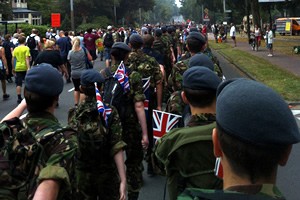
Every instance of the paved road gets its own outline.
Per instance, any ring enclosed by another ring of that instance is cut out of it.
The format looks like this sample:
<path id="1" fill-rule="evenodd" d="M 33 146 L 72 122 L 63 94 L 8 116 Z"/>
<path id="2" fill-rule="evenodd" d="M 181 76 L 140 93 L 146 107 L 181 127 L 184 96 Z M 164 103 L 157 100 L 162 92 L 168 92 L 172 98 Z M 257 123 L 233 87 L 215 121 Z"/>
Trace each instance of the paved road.
<path id="1" fill-rule="evenodd" d="M 299 199 L 300 193 L 299 187 L 300 183 L 300 178 L 299 169 L 300 163 L 299 159 L 300 151 L 300 144 L 294 146 L 290 160 L 288 164 L 285 168 L 279 168 L 278 183 L 280 188 L 289 200 L 294 200 Z M 163 199 L 164 194 L 165 178 L 160 176 L 149 177 L 144 172 L 144 186 L 142 189 L 140 196 L 140 200 L 158 200 Z M 73 106 L 73 93 L 68 91 L 74 87 L 72 83 L 70 84 L 65 84 L 64 90 L 60 97 L 59 106 L 55 113 L 58 118 L 63 124 L 67 124 L 67 115 L 69 108 Z M 11 110 L 17 105 L 17 98 L 15 92 L 15 84 L 8 84 L 7 86 L 8 92 L 11 96 L 10 100 L 4 101 L 0 98 L 0 118 L 2 118 Z M 227 79 L 231 78 L 240 77 L 244 76 L 244 74 L 238 70 L 233 67 L 229 62 L 219 55 L 217 55 L 219 59 L 225 75 Z M 104 63 L 97 60 L 95 64 L 95 69 L 100 69 L 100 67 L 104 67 Z"/>

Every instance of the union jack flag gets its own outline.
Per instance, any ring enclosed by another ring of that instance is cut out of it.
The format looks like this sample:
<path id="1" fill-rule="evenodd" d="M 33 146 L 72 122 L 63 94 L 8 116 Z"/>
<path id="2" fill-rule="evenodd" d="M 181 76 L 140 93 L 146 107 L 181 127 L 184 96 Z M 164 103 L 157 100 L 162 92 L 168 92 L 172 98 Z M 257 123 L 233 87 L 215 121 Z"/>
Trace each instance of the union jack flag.
<path id="1" fill-rule="evenodd" d="M 104 104 L 100 93 L 97 87 L 97 83 L 95 81 L 94 85 L 95 83 L 96 98 L 97 104 L 97 108 L 98 112 L 102 115 L 104 120 L 105 120 L 107 126 L 108 124 L 108 118 L 112 111 L 113 110 Z"/>
<path id="2" fill-rule="evenodd" d="M 126 68 L 123 62 L 123 60 L 118 67 L 118 68 L 115 73 L 114 76 L 118 81 L 121 85 L 124 91 L 124 92 L 128 92 L 130 89 L 128 74 L 126 70 Z"/>
<path id="3" fill-rule="evenodd" d="M 150 93 L 149 86 L 150 88 L 150 77 L 146 78 L 144 78 L 142 79 L 143 83 L 143 92 L 146 98 L 144 101 L 144 108 L 147 119 L 148 121 L 148 111 L 149 107 Z"/>
<path id="4" fill-rule="evenodd" d="M 153 135 L 155 139 L 157 139 L 161 138 L 164 134 L 168 132 L 177 125 L 178 121 L 181 116 L 169 113 L 156 110 L 153 110 Z"/>

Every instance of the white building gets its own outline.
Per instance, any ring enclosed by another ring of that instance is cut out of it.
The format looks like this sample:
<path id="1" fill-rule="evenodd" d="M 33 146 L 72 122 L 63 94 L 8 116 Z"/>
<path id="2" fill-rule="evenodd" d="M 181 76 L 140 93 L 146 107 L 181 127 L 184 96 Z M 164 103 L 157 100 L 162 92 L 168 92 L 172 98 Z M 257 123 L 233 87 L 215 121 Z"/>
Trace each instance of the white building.
<path id="1" fill-rule="evenodd" d="M 13 18 L 14 21 L 25 21 L 33 25 L 41 25 L 42 23 L 42 18 L 41 14 L 37 11 L 29 10 L 27 7 L 27 1 L 25 0 L 12 0 L 12 4 Z"/>

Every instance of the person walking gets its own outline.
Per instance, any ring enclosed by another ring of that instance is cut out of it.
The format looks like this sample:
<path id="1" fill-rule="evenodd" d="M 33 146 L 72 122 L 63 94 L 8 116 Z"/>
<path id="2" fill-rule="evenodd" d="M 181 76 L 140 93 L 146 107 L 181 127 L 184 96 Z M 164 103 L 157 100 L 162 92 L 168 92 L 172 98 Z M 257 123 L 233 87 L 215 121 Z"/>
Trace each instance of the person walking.
<path id="1" fill-rule="evenodd" d="M 74 105 L 76 106 L 84 99 L 84 95 L 80 90 L 80 77 L 83 71 L 87 69 L 86 63 L 86 59 L 90 60 L 91 62 L 92 58 L 92 57 L 87 49 L 83 48 L 81 48 L 80 43 L 80 39 L 76 36 L 73 41 L 73 45 L 71 50 L 69 52 L 67 58 L 70 63 L 71 67 L 71 76 L 74 87 Z"/>
<path id="2" fill-rule="evenodd" d="M 84 36 L 84 43 L 85 47 L 89 52 L 92 57 L 92 61 L 93 61 L 97 59 L 96 48 L 96 40 L 101 37 L 96 33 L 92 33 L 93 30 L 94 29 L 91 28 L 87 29 L 87 33 Z"/>
<path id="3" fill-rule="evenodd" d="M 236 44 L 236 29 L 234 24 L 232 23 L 231 22 L 230 35 L 230 36 L 234 43 L 234 47 L 238 46 Z"/>
<path id="4" fill-rule="evenodd" d="M 25 78 L 27 72 L 30 68 L 30 56 L 31 56 L 29 47 L 27 46 L 25 46 L 26 38 L 22 36 L 21 35 L 18 39 L 19 46 L 14 49 L 13 54 L 13 58 L 11 59 L 15 60 L 15 65 L 13 71 L 13 72 L 16 76 L 15 75 L 16 83 L 16 91 L 18 98 L 17 102 L 18 104 L 21 103 L 22 99 L 21 95 L 22 93 L 22 85 Z"/>
<path id="5" fill-rule="evenodd" d="M 33 66 L 35 60 L 42 48 L 41 44 L 41 40 L 39 36 L 38 35 L 38 30 L 36 29 L 32 29 L 32 31 L 30 35 L 26 37 L 26 44 L 30 49 L 31 60 L 30 61 L 30 66 Z"/>
<path id="6" fill-rule="evenodd" d="M 6 93 L 6 75 L 7 77 L 9 73 L 7 61 L 5 53 L 5 49 L 6 48 L 2 47 L 3 43 L 2 39 L 0 37 L 0 77 L 2 89 L 3 95 L 3 100 L 7 100 L 10 96 L 10 95 Z"/>
<path id="7" fill-rule="evenodd" d="M 267 47 L 269 51 L 269 52 L 268 56 L 271 57 L 273 56 L 273 41 L 274 35 L 273 37 L 273 32 L 270 28 L 270 26 L 267 26 Z"/>
<path id="8" fill-rule="evenodd" d="M 8 73 L 6 77 L 7 81 L 10 83 L 12 83 L 13 82 L 12 77 L 13 77 L 12 70 L 13 66 L 12 57 L 12 53 L 14 49 L 14 45 L 11 41 L 11 36 L 10 34 L 6 34 L 4 38 L 5 40 L 3 41 L 3 45 L 5 52 L 5 56 L 7 61 Z"/>

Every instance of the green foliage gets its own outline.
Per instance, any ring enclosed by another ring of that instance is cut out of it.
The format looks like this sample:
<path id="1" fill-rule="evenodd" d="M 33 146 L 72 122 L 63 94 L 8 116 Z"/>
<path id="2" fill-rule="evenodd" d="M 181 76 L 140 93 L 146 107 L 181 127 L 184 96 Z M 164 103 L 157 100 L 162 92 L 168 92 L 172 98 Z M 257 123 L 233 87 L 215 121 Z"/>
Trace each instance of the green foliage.
<path id="1" fill-rule="evenodd" d="M 25 23 L 23 24 L 18 24 L 18 28 L 22 29 L 22 32 L 26 33 L 24 34 L 26 35 L 30 35 L 32 30 L 33 29 L 37 29 L 39 32 L 41 36 L 41 37 L 45 37 L 45 34 L 48 28 L 48 26 L 40 26 L 25 24 Z M 12 35 L 16 30 L 16 26 L 13 24 L 9 24 L 7 27 L 7 32 Z M 0 25 L 0 32 L 4 32 L 5 31 L 5 27 L 4 25 Z"/>
<path id="2" fill-rule="evenodd" d="M 71 23 L 70 19 L 68 15 L 66 15 L 63 20 L 61 24 L 60 30 L 61 29 L 66 31 L 71 30 Z"/>

